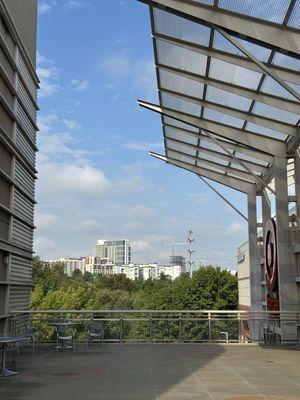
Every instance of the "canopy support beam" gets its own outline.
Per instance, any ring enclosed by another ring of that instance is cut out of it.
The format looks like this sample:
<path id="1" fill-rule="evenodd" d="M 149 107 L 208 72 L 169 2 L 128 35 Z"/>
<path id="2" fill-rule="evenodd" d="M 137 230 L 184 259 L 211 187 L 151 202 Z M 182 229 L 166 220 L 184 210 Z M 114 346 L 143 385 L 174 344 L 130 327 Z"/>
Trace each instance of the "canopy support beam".
<path id="1" fill-rule="evenodd" d="M 242 166 L 248 173 L 252 175 L 257 182 L 258 183 L 269 189 L 274 195 L 275 193 L 275 191 L 269 186 L 265 183 L 263 179 L 262 179 L 251 170 L 244 162 L 240 160 L 224 146 L 222 145 L 224 144 L 219 143 L 218 139 L 213 136 L 210 132 L 205 131 L 206 134 L 220 147 L 229 155 L 230 155 L 233 160 L 238 164 Z"/>
<path id="2" fill-rule="evenodd" d="M 240 192 L 248 194 L 249 193 L 256 193 L 256 184 L 234 177 L 229 176 L 204 168 L 195 166 L 191 164 L 173 159 L 169 157 L 150 151 L 149 154 L 154 157 L 173 165 L 188 171 L 207 178 L 212 180 L 216 182 L 229 187 Z"/>
<path id="3" fill-rule="evenodd" d="M 200 175 L 199 174 L 199 178 L 214 192 L 234 210 L 243 218 L 248 222 L 248 221 L 247 217 L 224 196 L 208 182 L 207 181 L 207 180 Z"/>
<path id="4" fill-rule="evenodd" d="M 213 121 L 204 119 L 172 109 L 147 102 L 142 100 L 138 100 L 138 104 L 143 107 L 163 115 L 168 116 L 182 122 L 195 127 L 200 128 L 220 136 L 255 149 L 259 148 L 272 155 L 276 155 L 280 157 L 286 157 L 286 144 L 280 141 L 263 135 L 254 133 L 230 126 L 230 125 L 223 124 Z"/>

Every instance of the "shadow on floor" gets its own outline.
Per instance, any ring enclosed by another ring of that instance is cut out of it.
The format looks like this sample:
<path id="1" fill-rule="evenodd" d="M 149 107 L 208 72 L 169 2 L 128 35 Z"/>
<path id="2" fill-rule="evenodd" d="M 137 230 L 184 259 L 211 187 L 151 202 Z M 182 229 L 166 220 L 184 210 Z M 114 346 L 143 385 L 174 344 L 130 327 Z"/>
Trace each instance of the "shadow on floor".
<path id="1" fill-rule="evenodd" d="M 299 366 L 300 352 L 284 349 L 280 352 L 271 348 L 261 348 L 255 345 L 177 344 L 121 345 L 117 344 L 101 349 L 96 346 L 87 351 L 79 347 L 73 352 L 56 353 L 49 350 L 39 350 L 34 358 L 29 354 L 21 356 L 18 365 L 19 376 L 0 379 L 0 399 L 13 400 L 25 399 L 36 400 L 54 399 L 59 400 L 135 400 L 168 400 L 175 399 L 204 400 L 208 399 L 225 400 L 256 400 L 260 399 L 277 400 L 300 400 L 300 370 Z"/>

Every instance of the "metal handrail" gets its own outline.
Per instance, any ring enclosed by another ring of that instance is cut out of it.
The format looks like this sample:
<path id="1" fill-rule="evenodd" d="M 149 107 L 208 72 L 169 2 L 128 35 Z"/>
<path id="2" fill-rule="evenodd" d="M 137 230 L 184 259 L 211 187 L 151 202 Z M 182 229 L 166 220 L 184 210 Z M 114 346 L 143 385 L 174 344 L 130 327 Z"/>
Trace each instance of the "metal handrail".
<path id="1" fill-rule="evenodd" d="M 85 324 L 95 317 L 100 320 L 112 335 L 107 341 L 130 342 L 134 341 L 153 342 L 161 341 L 180 342 L 209 342 L 242 343 L 261 342 L 261 330 L 262 324 L 276 323 L 297 325 L 300 320 L 300 311 L 271 312 L 267 311 L 227 310 L 11 310 L 11 317 L 12 327 L 16 327 L 16 322 L 29 317 L 34 324 L 46 324 L 60 318 Z M 255 326 L 259 328 L 259 337 L 252 336 L 251 331 Z M 188 326 L 183 324 L 195 323 L 191 336 Z M 140 332 L 135 323 L 142 323 Z M 166 324 L 162 330 L 157 328 Z"/>
<path id="2" fill-rule="evenodd" d="M 235 310 L 156 310 L 110 310 L 106 309 L 94 310 L 75 310 L 69 309 L 71 310 L 10 310 L 10 314 L 50 314 L 48 313 L 57 314 L 67 313 L 78 314 L 87 314 L 102 313 L 109 314 L 107 313 L 122 314 L 136 314 L 134 313 L 143 314 L 165 314 L 172 313 L 185 314 L 189 313 L 202 314 L 220 314 L 261 315 L 298 315 L 300 319 L 300 311 L 257 311 Z"/>

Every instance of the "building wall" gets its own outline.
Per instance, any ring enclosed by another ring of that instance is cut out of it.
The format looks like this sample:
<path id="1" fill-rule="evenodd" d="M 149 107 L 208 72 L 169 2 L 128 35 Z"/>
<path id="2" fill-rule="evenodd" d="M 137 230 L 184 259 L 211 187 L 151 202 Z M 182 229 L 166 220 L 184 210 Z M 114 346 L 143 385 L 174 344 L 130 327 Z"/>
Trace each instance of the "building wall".
<path id="1" fill-rule="evenodd" d="M 237 248 L 237 253 L 238 288 L 239 300 L 238 304 L 240 309 L 245 309 L 250 308 L 251 304 L 250 297 L 250 266 L 249 261 L 248 242 L 246 242 Z"/>
<path id="2" fill-rule="evenodd" d="M 28 308 L 31 286 L 33 234 L 34 201 L 36 172 L 35 167 L 36 139 L 36 114 L 37 106 L 36 101 L 38 81 L 35 71 L 36 35 L 36 22 L 37 4 L 36 0 L 1 0 L 0 5 L 0 132 L 0 278 L 0 332 L 7 329 L 7 318 L 12 310 Z"/>

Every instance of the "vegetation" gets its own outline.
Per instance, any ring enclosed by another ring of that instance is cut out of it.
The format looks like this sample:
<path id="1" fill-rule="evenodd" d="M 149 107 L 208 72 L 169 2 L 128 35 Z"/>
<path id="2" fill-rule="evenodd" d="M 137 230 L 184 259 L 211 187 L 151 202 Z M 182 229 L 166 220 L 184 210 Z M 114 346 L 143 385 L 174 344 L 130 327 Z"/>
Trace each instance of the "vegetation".
<path id="1" fill-rule="evenodd" d="M 206 310 L 237 309 L 237 278 L 229 272 L 218 267 L 209 266 L 200 269 L 193 274 L 191 279 L 188 274 L 183 274 L 172 282 L 165 274 L 158 279 L 148 280 L 144 282 L 130 280 L 123 275 L 101 276 L 96 277 L 88 273 L 82 274 L 79 270 L 75 270 L 71 278 L 66 275 L 61 264 L 50 266 L 42 262 L 39 258 L 35 258 L 33 271 L 34 275 L 34 288 L 31 298 L 31 308 L 38 310 L 196 310 Z M 150 324 L 148 320 L 132 321 L 124 320 L 122 330 L 124 339 L 144 340 L 150 336 L 156 340 L 171 340 L 181 337 L 187 340 L 205 340 L 208 336 L 208 319 L 189 320 L 189 316 L 182 320 L 180 328 L 178 319 L 172 320 L 173 316 L 164 314 L 164 320 L 153 319 Z M 238 332 L 236 321 L 215 321 L 210 330 L 212 337 L 218 338 L 221 332 L 226 330 L 234 340 Z M 41 315 L 37 325 L 41 339 L 48 339 L 53 337 L 54 331 L 45 320 L 50 317 Z M 105 323 L 105 335 L 111 339 L 120 337 L 120 330 L 119 319 Z M 84 337 L 85 328 L 83 327 L 76 331 L 79 337 Z M 84 315 L 76 315 L 77 318 L 85 318 Z M 98 313 L 97 317 L 104 317 Z M 122 314 L 117 316 L 122 318 Z"/>
<path id="2" fill-rule="evenodd" d="M 183 274 L 173 282 L 163 276 L 159 279 L 148 280 L 144 282 L 130 280 L 123 275 L 101 276 L 94 277 L 86 272 L 83 276 L 79 270 L 75 270 L 72 277 L 65 276 L 62 264 L 56 264 L 51 267 L 36 257 L 33 265 L 34 287 L 31 298 L 31 308 L 45 310 L 56 309 L 75 310 L 88 309 L 101 310 L 110 309 L 129 310 L 133 309 L 174 310 L 237 309 L 237 279 L 228 272 L 218 267 L 208 266 L 195 271 L 191 279 L 187 274 Z"/>

